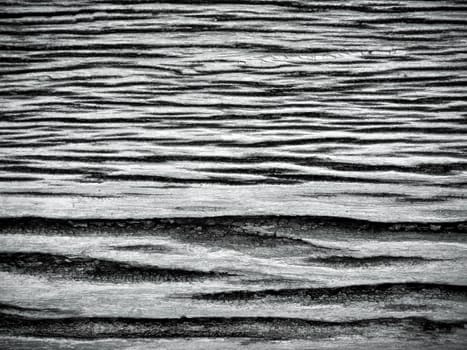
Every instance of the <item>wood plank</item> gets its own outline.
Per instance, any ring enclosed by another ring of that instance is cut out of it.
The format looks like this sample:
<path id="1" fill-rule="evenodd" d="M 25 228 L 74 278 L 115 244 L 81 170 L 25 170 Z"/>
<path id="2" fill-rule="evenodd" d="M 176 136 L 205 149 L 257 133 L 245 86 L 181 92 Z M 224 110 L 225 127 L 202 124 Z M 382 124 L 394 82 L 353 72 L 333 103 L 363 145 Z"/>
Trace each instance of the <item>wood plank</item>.
<path id="1" fill-rule="evenodd" d="M 10 349 L 134 349 L 261 349 L 358 348 L 463 349 L 467 343 L 467 240 L 467 124 L 467 47 L 467 6 L 459 1 L 412 1 L 204 0 L 191 1 L 157 0 L 40 1 L 6 0 L 1 3 L 0 34 L 0 347 Z"/>

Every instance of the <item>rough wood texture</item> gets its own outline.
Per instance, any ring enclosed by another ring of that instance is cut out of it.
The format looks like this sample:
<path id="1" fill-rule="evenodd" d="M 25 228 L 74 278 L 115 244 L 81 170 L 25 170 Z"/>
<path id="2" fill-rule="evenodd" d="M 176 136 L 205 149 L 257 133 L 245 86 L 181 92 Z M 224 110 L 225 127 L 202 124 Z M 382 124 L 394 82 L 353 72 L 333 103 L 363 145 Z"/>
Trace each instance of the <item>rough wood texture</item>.
<path id="1" fill-rule="evenodd" d="M 218 0 L 177 1 L 127 0 L 38 1 L 2 0 L 0 4 L 0 218 L 0 348 L 89 349 L 244 349 L 375 348 L 463 349 L 466 345 L 467 299 L 467 158 L 467 5 L 462 1 L 396 1 Z"/>
<path id="2" fill-rule="evenodd" d="M 389 220 L 466 219 L 466 156 L 466 6 L 458 1 L 181 1 L 92 1 L 2 1 L 3 15 L 0 26 L 2 64 L 1 73 L 1 182 L 3 215 L 80 216 L 197 216 L 246 213 L 332 215 Z"/>

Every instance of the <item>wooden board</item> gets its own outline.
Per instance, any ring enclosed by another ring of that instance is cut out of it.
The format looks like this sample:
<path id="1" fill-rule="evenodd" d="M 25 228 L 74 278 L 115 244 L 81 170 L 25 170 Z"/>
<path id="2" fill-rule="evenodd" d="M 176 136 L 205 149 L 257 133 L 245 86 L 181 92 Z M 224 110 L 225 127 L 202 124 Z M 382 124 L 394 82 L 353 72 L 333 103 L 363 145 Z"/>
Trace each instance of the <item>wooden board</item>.
<path id="1" fill-rule="evenodd" d="M 464 348 L 467 296 L 466 273 L 467 171 L 467 6 L 461 1 L 394 1 L 224 0 L 170 1 L 134 0 L 61 1 L 3 0 L 0 7 L 0 348 L 153 349 L 238 349 L 359 348 L 363 343 L 374 348 Z"/>

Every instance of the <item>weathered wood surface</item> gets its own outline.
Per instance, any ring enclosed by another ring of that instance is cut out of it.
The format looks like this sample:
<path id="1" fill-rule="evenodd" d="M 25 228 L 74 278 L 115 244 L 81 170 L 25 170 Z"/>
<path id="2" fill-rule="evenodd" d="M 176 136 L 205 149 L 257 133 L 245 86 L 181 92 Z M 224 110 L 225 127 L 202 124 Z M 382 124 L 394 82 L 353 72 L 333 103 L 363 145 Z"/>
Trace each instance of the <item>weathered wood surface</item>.
<path id="1" fill-rule="evenodd" d="M 0 349 L 80 349 L 245 349 L 374 348 L 465 349 L 467 313 L 467 158 L 467 5 L 461 1 L 296 1 L 282 0 L 208 1 L 3 1 L 0 7 L 0 218 Z"/>
<path id="2" fill-rule="evenodd" d="M 49 216 L 187 216 L 261 214 L 295 214 L 347 216 L 383 220 L 467 219 L 466 204 L 466 55 L 466 4 L 456 1 L 283 1 L 40 1 L 2 1 L 3 14 L 0 23 L 1 80 L 0 163 L 1 212 L 2 216 L 30 215 Z"/>

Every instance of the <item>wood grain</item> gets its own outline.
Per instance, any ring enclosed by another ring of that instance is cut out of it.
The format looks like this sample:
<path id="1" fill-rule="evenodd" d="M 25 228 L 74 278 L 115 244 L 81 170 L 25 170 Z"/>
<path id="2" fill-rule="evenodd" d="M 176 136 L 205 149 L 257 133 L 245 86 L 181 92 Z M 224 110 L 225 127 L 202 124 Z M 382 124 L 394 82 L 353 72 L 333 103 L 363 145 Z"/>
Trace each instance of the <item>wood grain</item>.
<path id="1" fill-rule="evenodd" d="M 466 343 L 467 267 L 467 126 L 467 5 L 462 1 L 418 1 L 198 0 L 194 1 L 116 0 L 49 1 L 5 0 L 0 3 L 0 327 L 0 348 L 156 349 L 257 349 L 360 348 L 463 349 Z"/>
<path id="2" fill-rule="evenodd" d="M 1 169 L 2 215 L 77 216 L 179 216 L 240 215 L 244 213 L 330 215 L 386 220 L 387 211 L 394 213 L 390 220 L 451 220 L 467 218 L 465 193 L 466 179 L 466 28 L 466 6 L 456 1 L 358 1 L 348 4 L 342 1 L 181 1 L 95 1 L 65 2 L 4 1 L 0 28 L 2 60 L 1 75 Z M 284 207 L 283 196 L 292 203 Z M 239 190 L 243 200 L 235 199 Z"/>

